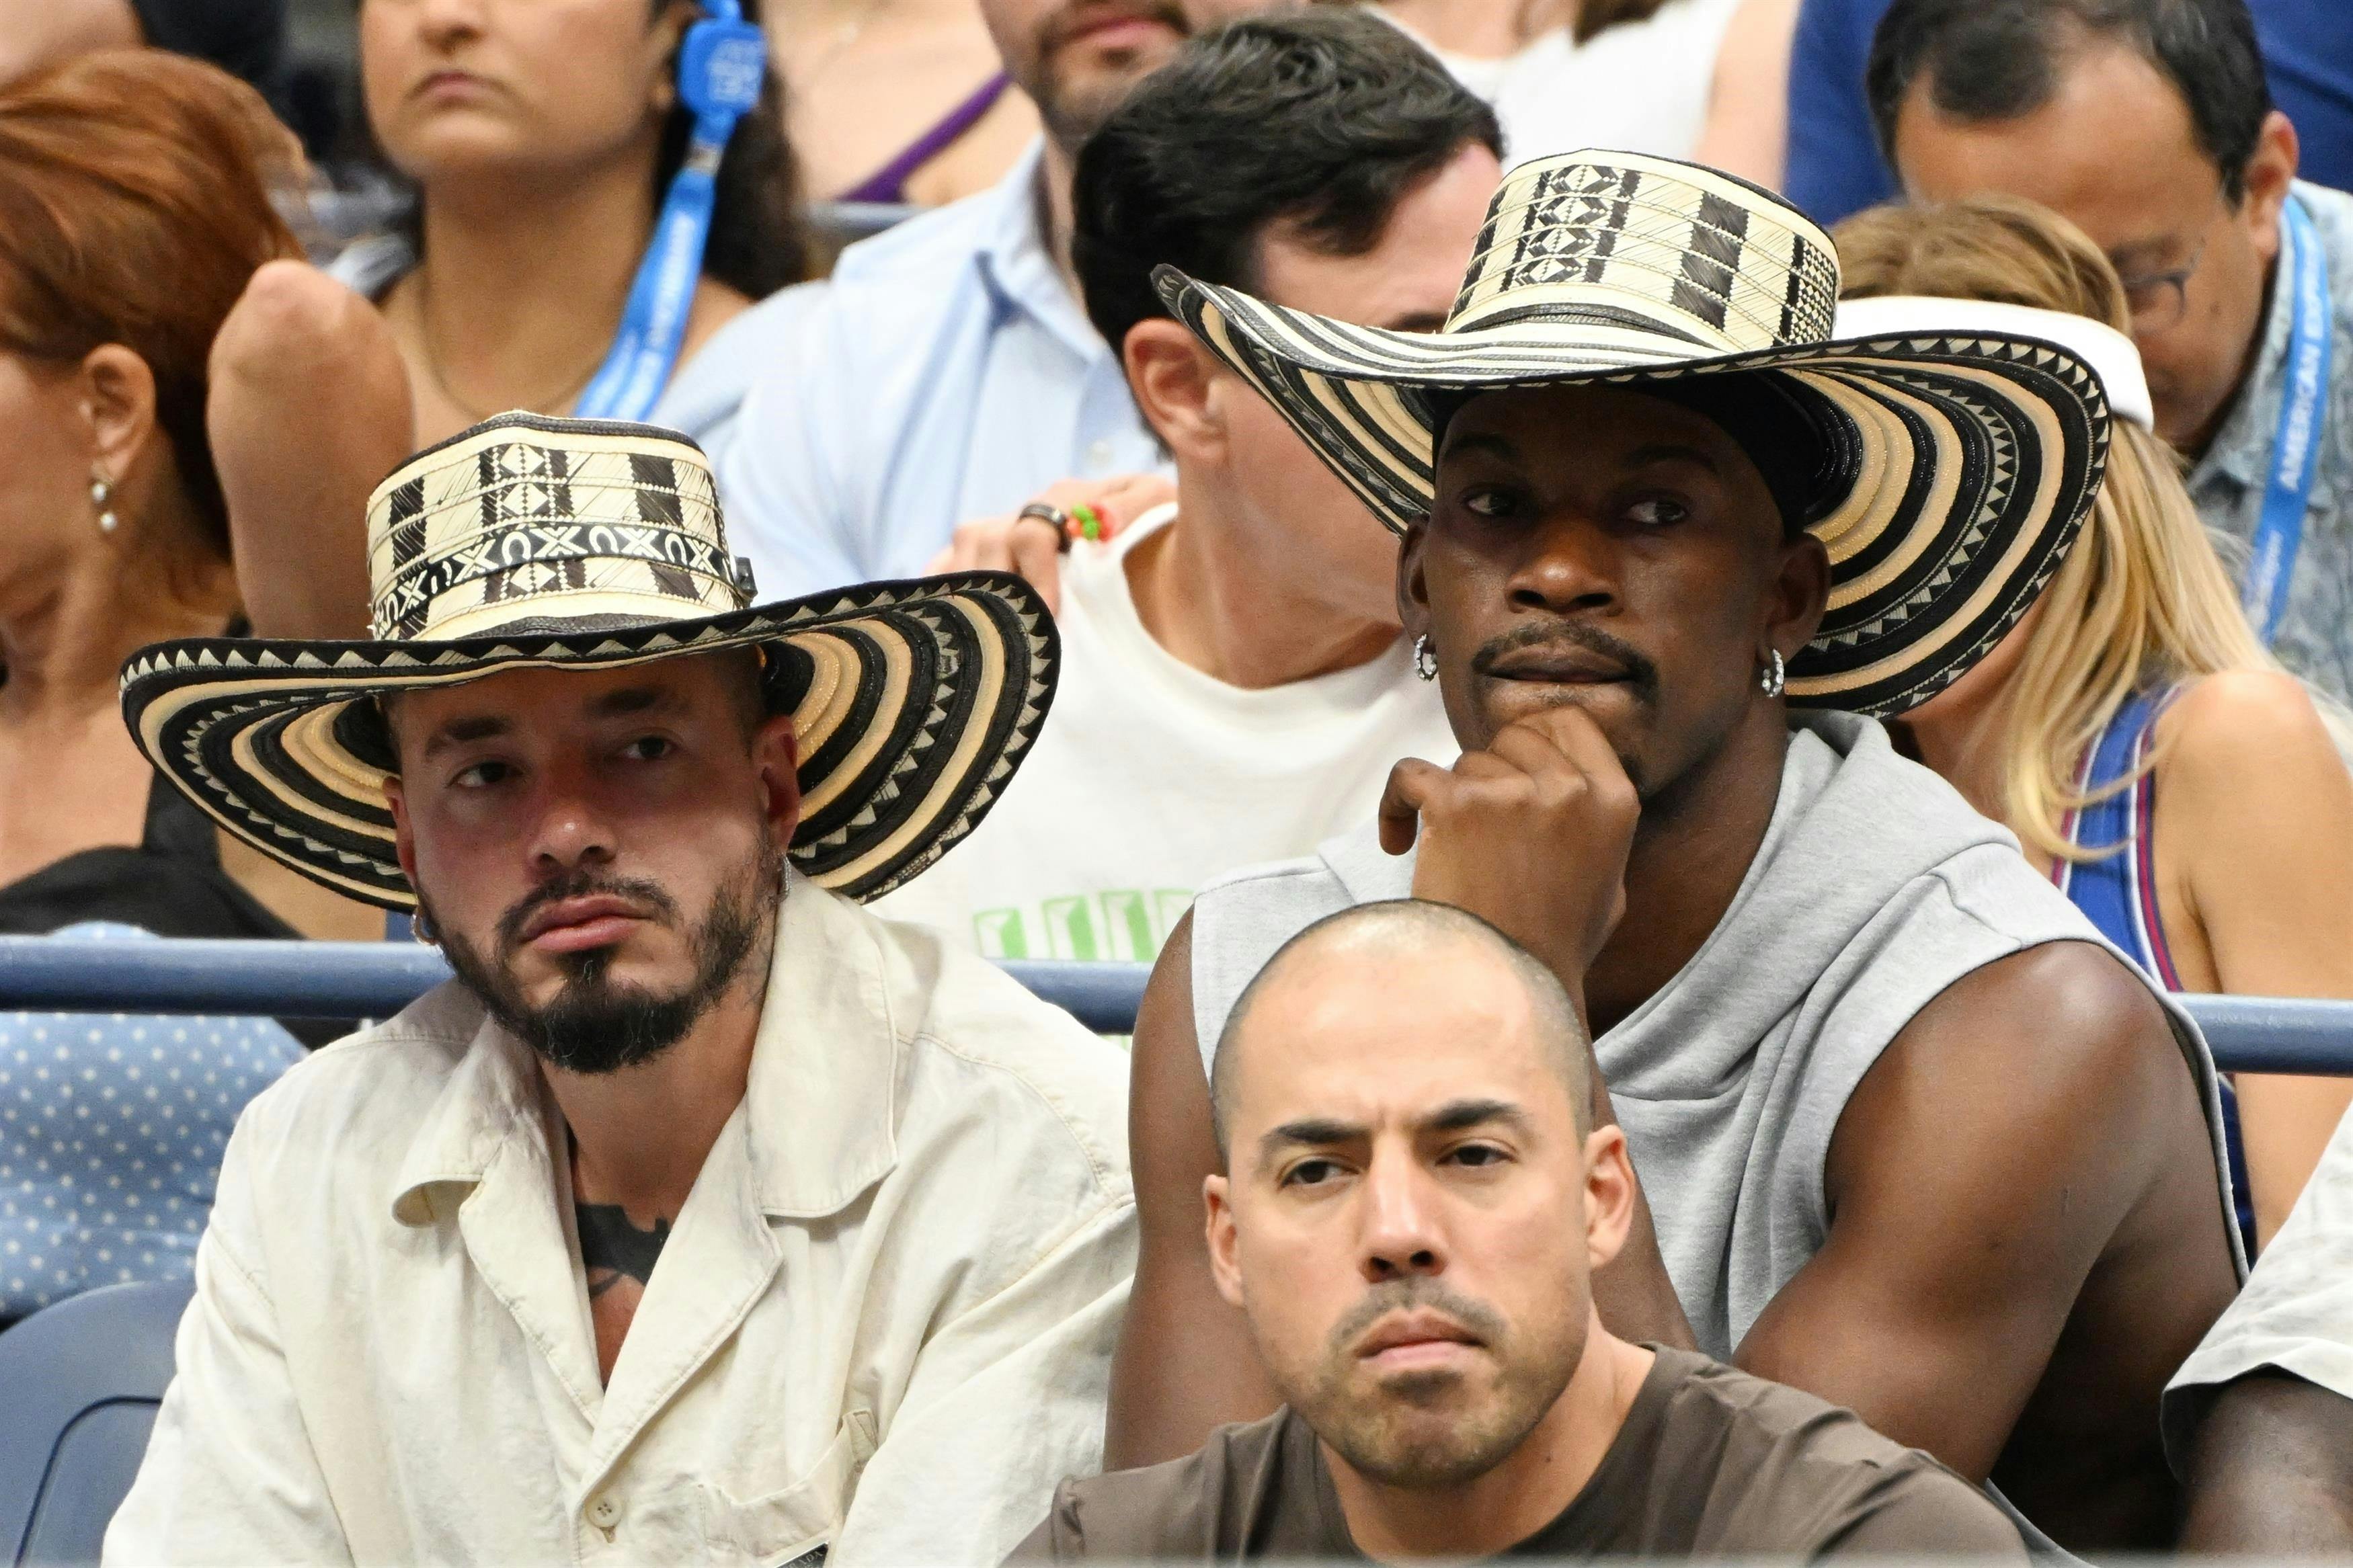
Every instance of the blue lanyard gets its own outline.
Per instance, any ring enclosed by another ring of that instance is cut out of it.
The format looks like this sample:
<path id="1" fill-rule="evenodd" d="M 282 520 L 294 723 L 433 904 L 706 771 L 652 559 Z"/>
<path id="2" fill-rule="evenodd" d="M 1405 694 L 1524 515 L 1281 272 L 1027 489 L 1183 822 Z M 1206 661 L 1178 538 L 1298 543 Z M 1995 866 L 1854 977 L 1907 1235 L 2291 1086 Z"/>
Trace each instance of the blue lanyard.
<path id="1" fill-rule="evenodd" d="M 621 326 L 607 358 L 574 407 L 577 417 L 643 420 L 659 400 L 676 363 L 706 247 L 715 199 L 715 175 L 736 122 L 758 102 L 765 68 L 765 46 L 760 28 L 743 20 L 736 0 L 711 0 L 712 17 L 695 24 L 687 32 L 679 55 L 679 89 L 681 101 L 695 117 L 692 135 L 681 168 L 670 183 L 651 241 L 631 288 Z"/>
<path id="2" fill-rule="evenodd" d="M 2283 271 L 2294 291 L 2291 336 L 2279 423 L 2271 452 L 2264 495 L 2242 603 L 2263 644 L 2272 644 L 2286 606 L 2317 467 L 2333 356 L 2333 314 L 2327 263 L 2311 218 L 2300 200 L 2291 195 L 2282 210 L 2287 250 Z"/>

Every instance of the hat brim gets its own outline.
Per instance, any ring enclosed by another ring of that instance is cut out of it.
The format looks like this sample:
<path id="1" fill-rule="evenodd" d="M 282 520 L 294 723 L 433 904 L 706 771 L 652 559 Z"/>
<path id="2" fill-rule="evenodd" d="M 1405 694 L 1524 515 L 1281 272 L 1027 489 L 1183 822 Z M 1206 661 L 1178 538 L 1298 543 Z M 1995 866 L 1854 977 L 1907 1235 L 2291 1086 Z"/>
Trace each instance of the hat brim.
<path id="1" fill-rule="evenodd" d="M 1957 679 L 2013 627 L 2062 563 L 2094 499 L 2105 468 L 2108 430 L 2106 398 L 2096 372 L 2060 344 L 1977 333 L 1913 333 L 1722 354 L 1639 320 L 1524 321 L 1451 332 L 1415 333 L 1357 326 L 1277 306 L 1162 268 L 1155 279 L 1166 303 L 1225 363 L 1253 384 L 1388 528 L 1401 532 L 1430 510 L 1434 480 L 1434 398 L 1518 386 L 1655 384 L 1694 376 L 1774 373 L 1824 435 L 1818 506 L 1807 524 L 1828 548 L 1832 567 L 1830 604 L 1817 636 L 1789 666 L 1788 693 L 1792 704 L 1889 716 L 1915 707 Z"/>
<path id="2" fill-rule="evenodd" d="M 798 741 L 801 816 L 788 858 L 809 879 L 856 900 L 875 898 L 915 876 L 979 823 L 1037 736 L 1050 703 L 1059 657 L 1058 632 L 1034 588 L 1007 573 L 968 573 L 916 581 L 877 583 L 701 619 L 584 627 L 543 621 L 459 641 L 293 642 L 220 638 L 175 641 L 142 650 L 124 667 L 121 701 L 130 730 L 145 756 L 232 835 L 337 892 L 392 910 L 413 910 L 417 900 L 396 861 L 393 821 L 385 799 L 381 726 L 354 721 L 353 704 L 394 692 L 452 685 L 526 668 L 607 669 L 747 646 L 774 648 Z"/>

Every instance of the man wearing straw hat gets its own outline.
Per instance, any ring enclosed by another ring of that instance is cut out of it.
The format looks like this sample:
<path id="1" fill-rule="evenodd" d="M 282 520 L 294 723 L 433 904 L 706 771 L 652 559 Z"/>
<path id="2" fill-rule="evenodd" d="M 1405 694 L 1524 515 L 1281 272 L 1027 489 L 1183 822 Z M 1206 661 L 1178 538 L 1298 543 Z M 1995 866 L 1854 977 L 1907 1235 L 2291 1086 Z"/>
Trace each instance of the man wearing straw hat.
<path id="1" fill-rule="evenodd" d="M 857 907 L 923 869 L 979 821 L 1043 722 L 1058 654 L 1050 620 L 1018 579 L 986 574 L 862 587 L 761 608 L 726 542 L 703 456 L 686 439 L 649 427 L 505 415 L 410 459 L 373 497 L 368 523 L 375 639 L 362 643 L 183 642 L 148 649 L 125 669 L 124 712 L 145 753 L 228 830 L 343 893 L 417 913 L 459 978 L 295 1068 L 247 1110 L 228 1148 L 168 1392 L 142 1470 L 108 1535 L 108 1558 L 126 1562 L 993 1562 L 1034 1521 L 1060 1475 L 1097 1463 L 1103 1375 L 1134 1250 L 1117 1053 L 989 967 Z"/>
<path id="2" fill-rule="evenodd" d="M 1399 599 L 1464 751 L 1454 768 L 1400 762 L 1377 826 L 1205 891 L 1161 955 L 1136 1031 L 1132 1107 L 1144 1247 L 1113 1388 L 1110 1461 L 1133 1466 L 1187 1453 L 1219 1422 L 1261 1417 L 1275 1402 L 1237 1315 L 1217 1296 L 1201 1241 L 1202 1182 L 1217 1170 L 1206 1070 L 1236 994 L 1285 939 L 1338 908 L 1411 894 L 1475 912 L 1544 958 L 1584 1011 L 1600 1071 L 1596 1119 L 1623 1123 L 1651 1215 L 1595 1282 L 1603 1321 L 1621 1338 L 1687 1346 L 1855 1410 L 1881 1431 L 2000 1489 L 2070 1548 L 2166 1546 L 2178 1501 L 2158 1440 L 2159 1391 L 2236 1288 L 2212 1066 L 2194 1028 L 1946 784 L 1896 754 L 1871 714 L 1899 712 L 1950 683 L 2013 625 L 2062 558 L 2101 478 L 2107 416 L 2102 384 L 2062 316 L 2021 332 L 1917 331 L 1834 342 L 1837 263 L 1828 237 L 1780 201 L 1713 170 L 1599 152 L 1530 163 L 1505 178 L 1448 328 L 1424 335 L 1352 327 L 1164 273 L 1171 305 L 1403 536 Z"/>

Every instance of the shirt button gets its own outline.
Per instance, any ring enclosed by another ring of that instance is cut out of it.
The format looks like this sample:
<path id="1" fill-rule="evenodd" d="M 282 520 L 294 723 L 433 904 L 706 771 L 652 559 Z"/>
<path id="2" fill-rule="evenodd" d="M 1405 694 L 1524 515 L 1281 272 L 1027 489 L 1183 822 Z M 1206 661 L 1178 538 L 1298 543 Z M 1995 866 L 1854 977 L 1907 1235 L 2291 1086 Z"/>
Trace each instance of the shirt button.
<path id="1" fill-rule="evenodd" d="M 618 1502 L 609 1494 L 601 1494 L 590 1503 L 586 1511 L 589 1521 L 601 1529 L 609 1531 L 619 1523 L 623 1511 Z"/>
<path id="2" fill-rule="evenodd" d="M 1098 439 L 1089 445 L 1084 458 L 1090 469 L 1098 473 L 1107 470 L 1113 461 L 1114 454 L 1112 444 L 1106 439 Z"/>

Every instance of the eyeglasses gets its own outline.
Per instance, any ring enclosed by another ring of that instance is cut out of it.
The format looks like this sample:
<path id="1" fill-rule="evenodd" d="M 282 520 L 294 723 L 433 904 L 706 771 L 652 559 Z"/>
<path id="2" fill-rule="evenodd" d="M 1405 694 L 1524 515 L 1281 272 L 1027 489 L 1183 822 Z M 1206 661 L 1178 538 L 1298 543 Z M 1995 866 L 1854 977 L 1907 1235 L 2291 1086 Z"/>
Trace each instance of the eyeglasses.
<path id="1" fill-rule="evenodd" d="M 2162 271 L 2120 276 L 2120 279 L 2135 336 L 2159 335 L 2179 325 L 2187 314 L 2186 285 L 2201 266 L 2213 233 L 2211 222 L 2185 265 Z"/>

